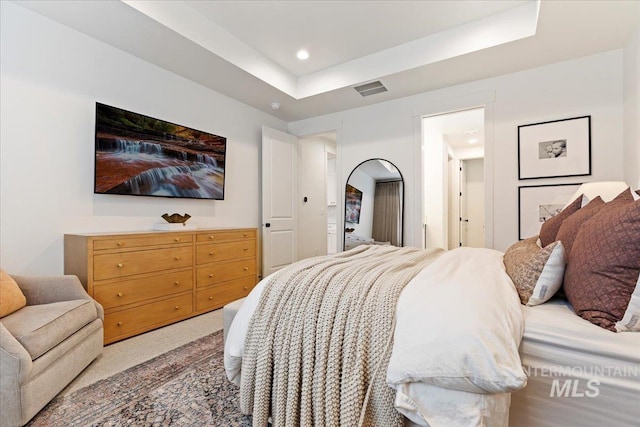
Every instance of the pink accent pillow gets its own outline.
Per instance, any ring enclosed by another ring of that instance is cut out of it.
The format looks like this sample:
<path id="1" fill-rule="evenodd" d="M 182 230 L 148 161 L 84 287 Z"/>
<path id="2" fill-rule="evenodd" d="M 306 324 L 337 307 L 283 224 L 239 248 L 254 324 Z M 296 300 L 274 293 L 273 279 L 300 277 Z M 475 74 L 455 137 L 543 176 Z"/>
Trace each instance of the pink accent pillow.
<path id="1" fill-rule="evenodd" d="M 599 212 L 581 226 L 573 244 L 564 276 L 564 290 L 569 301 L 578 315 L 601 327 L 616 332 L 616 323 L 622 319 L 629 304 L 640 274 L 640 201 L 628 201 L 625 195 L 621 194 L 616 199 L 604 205 Z M 625 190 L 630 197 L 630 192 Z"/>
<path id="2" fill-rule="evenodd" d="M 597 197 L 563 221 L 556 236 L 556 240 L 560 240 L 564 246 L 565 254 L 565 258 L 568 260 L 570 256 L 571 249 L 582 224 L 592 218 L 605 204 L 601 197 L 597 195 Z"/>
<path id="3" fill-rule="evenodd" d="M 576 199 L 576 200 L 566 207 L 558 214 L 543 223 L 540 232 L 539 237 L 543 248 L 557 240 L 556 236 L 563 222 L 570 216 L 581 208 L 582 200 L 582 195 Z"/>

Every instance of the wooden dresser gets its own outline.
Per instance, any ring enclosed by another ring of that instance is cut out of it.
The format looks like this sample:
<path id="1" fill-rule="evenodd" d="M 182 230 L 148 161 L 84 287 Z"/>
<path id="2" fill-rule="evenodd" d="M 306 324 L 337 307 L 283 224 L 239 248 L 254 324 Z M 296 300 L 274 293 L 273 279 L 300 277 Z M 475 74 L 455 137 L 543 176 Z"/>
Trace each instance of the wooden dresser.
<path id="1" fill-rule="evenodd" d="M 64 239 L 64 273 L 77 275 L 91 296 L 103 305 L 105 311 L 105 344 L 110 343 L 216 309 L 232 301 L 247 295 L 258 281 L 257 231 L 254 227 L 243 229 L 199 229 L 194 231 L 84 234 L 65 234 Z"/>

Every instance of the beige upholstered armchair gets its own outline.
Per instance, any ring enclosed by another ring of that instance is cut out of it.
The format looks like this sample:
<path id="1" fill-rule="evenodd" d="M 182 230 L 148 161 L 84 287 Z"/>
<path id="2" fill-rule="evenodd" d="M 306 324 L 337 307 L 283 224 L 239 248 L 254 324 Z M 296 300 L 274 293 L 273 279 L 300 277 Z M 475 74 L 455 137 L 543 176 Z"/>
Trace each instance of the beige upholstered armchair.
<path id="1" fill-rule="evenodd" d="M 103 349 L 103 325 L 104 313 L 102 307 L 87 294 L 76 276 L 52 277 L 11 276 L 26 298 L 26 305 L 0 319 L 0 410 L 2 426 L 20 426 L 25 424 L 97 357 Z"/>

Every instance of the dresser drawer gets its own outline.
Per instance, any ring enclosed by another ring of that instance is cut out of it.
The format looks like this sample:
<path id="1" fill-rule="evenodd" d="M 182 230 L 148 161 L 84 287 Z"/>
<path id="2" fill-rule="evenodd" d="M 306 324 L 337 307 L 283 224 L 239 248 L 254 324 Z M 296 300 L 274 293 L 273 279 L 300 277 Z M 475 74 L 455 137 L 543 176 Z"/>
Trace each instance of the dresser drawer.
<path id="1" fill-rule="evenodd" d="M 256 283 L 256 277 L 250 276 L 218 284 L 206 289 L 197 291 L 196 306 L 196 311 L 204 310 L 222 307 L 228 303 L 246 296 L 252 290 Z"/>
<path id="2" fill-rule="evenodd" d="M 254 286 L 257 279 L 257 228 L 234 228 L 186 230 L 180 229 L 176 231 L 150 231 L 85 234 L 64 234 L 64 273 L 78 276 L 88 293 L 105 308 L 105 343 L 111 343 L 218 308 L 235 299 L 242 297 Z M 197 295 L 196 291 L 211 291 Z"/>
<path id="3" fill-rule="evenodd" d="M 190 267 L 193 261 L 192 246 L 183 247 L 137 251 L 95 255 L 94 258 L 94 280 L 101 280 L 166 270 L 183 267 Z"/>
<path id="4" fill-rule="evenodd" d="M 197 234 L 196 241 L 199 242 L 212 242 L 216 241 L 239 240 L 255 240 L 256 236 L 256 229 L 248 229 L 246 230 L 213 231 L 206 233 L 201 233 Z"/>
<path id="5" fill-rule="evenodd" d="M 196 250 L 196 260 L 197 264 L 201 264 L 213 262 L 230 260 L 249 257 L 255 257 L 256 251 L 255 241 L 251 240 L 249 241 L 226 242 L 220 243 L 215 243 L 198 246 Z"/>
<path id="6" fill-rule="evenodd" d="M 197 268 L 196 282 L 198 287 L 206 286 L 246 276 L 251 276 L 255 279 L 256 271 L 256 264 L 255 259 L 248 259 L 244 260 L 225 263 L 204 265 Z"/>
<path id="7" fill-rule="evenodd" d="M 130 334 L 140 330 L 149 329 L 179 318 L 183 318 L 192 313 L 192 293 L 187 294 L 148 304 L 138 307 L 107 314 L 105 314 L 104 329 L 105 341 L 109 343 L 112 339 L 121 335 Z"/>
<path id="8" fill-rule="evenodd" d="M 99 250 L 116 249 L 135 248 L 148 246 L 174 244 L 191 243 L 193 240 L 193 235 L 188 233 L 182 234 L 166 234 L 150 235 L 136 237 L 128 236 L 122 236 L 119 238 L 114 238 L 95 240 L 93 242 L 93 250 Z"/>
<path id="9" fill-rule="evenodd" d="M 193 286 L 192 270 L 190 269 L 185 271 L 151 276 L 142 278 L 121 280 L 117 282 L 95 286 L 93 297 L 101 303 L 105 309 L 111 308 L 173 294 L 191 290 Z"/>

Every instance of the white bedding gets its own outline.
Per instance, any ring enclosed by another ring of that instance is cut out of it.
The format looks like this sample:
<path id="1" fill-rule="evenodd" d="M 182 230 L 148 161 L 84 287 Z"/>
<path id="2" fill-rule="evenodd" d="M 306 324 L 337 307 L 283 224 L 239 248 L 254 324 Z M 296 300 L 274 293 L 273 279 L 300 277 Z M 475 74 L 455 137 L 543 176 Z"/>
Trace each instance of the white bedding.
<path id="1" fill-rule="evenodd" d="M 404 289 L 398 303 L 393 352 L 387 375 L 387 383 L 397 389 L 396 408 L 413 421 L 421 425 L 442 426 L 462 425 L 466 426 L 505 425 L 510 392 L 526 385 L 526 377 L 521 369 L 518 351 L 523 325 L 518 296 L 504 270 L 501 252 L 485 249 L 461 248 L 445 253 L 416 276 Z M 245 334 L 264 287 L 268 285 L 268 277 L 254 288 L 238 312 L 230 328 L 225 345 L 225 368 L 229 379 L 239 385 Z M 457 405 L 466 410 L 452 410 Z"/>
<path id="2" fill-rule="evenodd" d="M 607 426 L 626 427 L 637 426 L 640 419 L 640 333 L 634 332 L 615 333 L 596 326 L 574 314 L 567 300 L 555 299 L 542 305 L 523 308 L 525 331 L 520 350 L 522 363 L 529 375 L 529 383 L 526 388 L 512 395 L 510 426 L 555 426 L 572 427 Z"/>
<path id="3" fill-rule="evenodd" d="M 504 425 L 495 420 L 488 422 L 489 411 L 480 409 L 486 406 L 504 408 L 498 413 L 505 414 L 509 401 L 508 393 L 522 388 L 527 380 L 521 366 L 518 349 L 523 330 L 520 302 L 515 289 L 505 271 L 501 253 L 490 249 L 459 248 L 445 253 L 416 276 L 401 294 L 397 308 L 393 352 L 387 373 L 387 383 L 396 389 L 396 409 L 414 421 L 421 420 L 423 425 L 440 426 L 463 425 Z M 435 390 L 424 385 L 429 385 L 469 393 L 450 393 L 442 389 L 439 394 L 425 392 Z M 438 399 L 452 402 L 449 413 L 442 413 L 446 408 Z"/>

